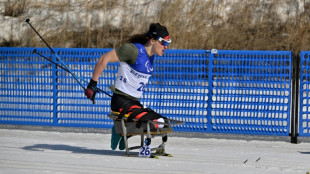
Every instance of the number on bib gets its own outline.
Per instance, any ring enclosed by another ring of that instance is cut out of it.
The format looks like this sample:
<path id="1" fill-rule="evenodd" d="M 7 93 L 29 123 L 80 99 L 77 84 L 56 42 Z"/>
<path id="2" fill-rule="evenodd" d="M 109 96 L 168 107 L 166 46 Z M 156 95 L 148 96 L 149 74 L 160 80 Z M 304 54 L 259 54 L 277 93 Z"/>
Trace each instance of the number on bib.
<path id="1" fill-rule="evenodd" d="M 139 157 L 150 157 L 151 151 L 151 150 L 150 146 L 142 146 L 139 151 Z"/>
<path id="2" fill-rule="evenodd" d="M 125 84 L 127 81 L 127 79 L 122 76 L 119 76 L 121 81 L 123 81 Z"/>
<path id="3" fill-rule="evenodd" d="M 139 91 L 143 91 L 143 90 L 145 87 L 147 85 L 141 82 L 140 84 L 141 86 L 136 90 Z"/>

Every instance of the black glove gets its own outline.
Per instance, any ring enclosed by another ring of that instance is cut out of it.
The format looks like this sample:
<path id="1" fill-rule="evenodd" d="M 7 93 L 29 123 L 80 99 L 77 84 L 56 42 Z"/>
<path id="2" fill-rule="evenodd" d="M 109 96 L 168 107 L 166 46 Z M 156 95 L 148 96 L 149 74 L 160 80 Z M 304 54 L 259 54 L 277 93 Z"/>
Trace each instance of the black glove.
<path id="1" fill-rule="evenodd" d="M 98 91 L 97 86 L 97 81 L 95 81 L 92 79 L 91 79 L 89 84 L 88 85 L 86 90 L 85 88 L 85 94 L 89 100 L 90 98 L 91 102 L 92 100 L 94 105 L 95 103 L 95 96 Z"/>

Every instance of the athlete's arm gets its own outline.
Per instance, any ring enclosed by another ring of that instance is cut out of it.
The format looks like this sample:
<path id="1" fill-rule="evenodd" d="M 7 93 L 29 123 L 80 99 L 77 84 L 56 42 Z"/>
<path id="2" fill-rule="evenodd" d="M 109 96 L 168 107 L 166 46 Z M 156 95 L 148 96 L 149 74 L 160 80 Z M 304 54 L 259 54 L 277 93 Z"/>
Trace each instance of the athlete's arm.
<path id="1" fill-rule="evenodd" d="M 94 69 L 93 75 L 92 78 L 93 80 L 98 82 L 98 80 L 101 74 L 106 67 L 108 63 L 120 62 L 118 61 L 120 61 L 116 53 L 115 49 L 114 49 L 110 51 L 101 56 L 98 61 Z"/>

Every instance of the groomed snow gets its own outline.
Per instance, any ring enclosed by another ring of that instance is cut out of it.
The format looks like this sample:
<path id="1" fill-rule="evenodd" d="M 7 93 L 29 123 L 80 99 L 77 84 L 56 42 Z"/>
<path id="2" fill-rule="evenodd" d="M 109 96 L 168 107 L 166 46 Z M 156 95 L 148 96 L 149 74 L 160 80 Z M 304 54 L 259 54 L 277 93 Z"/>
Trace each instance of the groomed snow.
<path id="1" fill-rule="evenodd" d="M 2 128 L 0 131 L 0 173 L 9 174 L 40 174 L 51 173 L 55 174 L 66 173 L 88 173 L 86 174 L 104 173 L 173 173 L 239 174 L 306 174 L 310 169 L 310 143 L 306 141 L 298 144 L 292 144 L 285 138 L 272 140 L 272 138 L 256 140 L 252 140 L 231 138 L 224 138 L 216 135 L 212 136 L 199 136 L 195 133 L 188 134 L 176 133 L 172 133 L 165 149 L 175 157 L 160 157 L 160 159 L 150 159 L 137 157 L 137 151 L 131 153 L 131 157 L 126 157 L 124 151 L 116 150 L 114 151 L 110 150 L 110 136 L 109 131 L 102 133 L 81 133 L 57 131 L 27 130 Z M 139 145 L 140 137 L 136 136 L 129 139 L 129 145 Z M 152 142 L 152 146 L 159 145 L 160 141 L 160 137 L 155 137 Z"/>

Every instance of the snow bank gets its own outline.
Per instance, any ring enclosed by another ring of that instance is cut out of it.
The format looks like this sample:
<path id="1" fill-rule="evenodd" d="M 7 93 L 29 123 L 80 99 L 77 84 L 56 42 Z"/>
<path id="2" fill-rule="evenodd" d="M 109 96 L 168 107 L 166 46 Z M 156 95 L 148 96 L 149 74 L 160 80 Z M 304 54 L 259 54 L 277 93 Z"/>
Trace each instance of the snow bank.
<path id="1" fill-rule="evenodd" d="M 173 1 L 157 0 L 117 0 L 113 1 L 89 0 L 71 0 L 67 1 L 59 0 L 28 0 L 23 8 L 24 12 L 22 15 L 17 17 L 5 16 L 5 9 L 12 8 L 7 1 L 0 3 L 0 42 L 9 41 L 24 41 L 23 37 L 27 27 L 24 19 L 30 18 L 32 23 L 45 35 L 53 35 L 58 33 L 62 28 L 70 31 L 84 31 L 86 28 L 91 30 L 101 28 L 108 25 L 118 28 L 125 26 L 133 26 L 138 22 L 147 23 L 153 22 L 145 20 L 153 20 L 164 6 Z M 222 20 L 216 23 L 221 23 L 226 22 L 229 13 L 232 11 L 238 12 L 238 8 L 246 5 L 251 6 L 257 6 L 252 22 L 260 21 L 267 12 L 270 6 L 276 9 L 276 15 L 280 16 L 282 21 L 295 21 L 300 14 L 304 12 L 305 0 L 284 0 L 280 2 L 273 0 L 247 1 L 246 0 L 205 0 L 212 5 L 212 12 Z M 184 5 L 184 10 L 191 7 L 192 1 L 180 0 Z M 171 18 L 178 18 L 178 14 L 170 14 Z M 17 4 L 23 2 L 17 0 Z M 165 13 L 172 13 L 168 11 Z"/>

